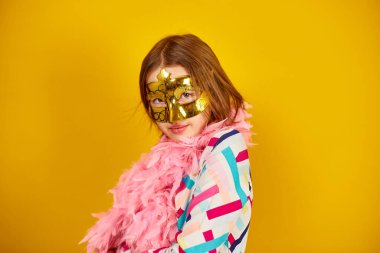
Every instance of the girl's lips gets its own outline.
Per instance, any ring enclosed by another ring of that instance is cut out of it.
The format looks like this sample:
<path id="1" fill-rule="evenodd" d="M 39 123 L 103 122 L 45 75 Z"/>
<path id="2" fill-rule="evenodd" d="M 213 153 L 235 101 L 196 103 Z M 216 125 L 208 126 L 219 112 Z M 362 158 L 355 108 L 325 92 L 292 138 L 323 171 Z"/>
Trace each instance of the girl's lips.
<path id="1" fill-rule="evenodd" d="M 186 129 L 188 125 L 174 125 L 168 128 L 175 134 L 181 134 Z"/>

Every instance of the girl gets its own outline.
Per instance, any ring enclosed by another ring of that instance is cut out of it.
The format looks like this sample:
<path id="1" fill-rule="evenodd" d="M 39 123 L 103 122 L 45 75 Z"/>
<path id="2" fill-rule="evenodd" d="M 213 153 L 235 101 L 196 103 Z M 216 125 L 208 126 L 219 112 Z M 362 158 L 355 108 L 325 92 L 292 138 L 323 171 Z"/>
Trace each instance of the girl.
<path id="1" fill-rule="evenodd" d="M 100 219 L 81 242 L 87 241 L 87 252 L 95 252 L 138 253 L 142 252 L 155 253 L 184 252 L 188 253 L 215 252 L 244 252 L 247 241 L 253 195 L 247 147 L 250 143 L 250 124 L 244 120 L 250 116 L 245 110 L 246 104 L 225 73 L 215 55 L 209 46 L 194 34 L 169 36 L 159 41 L 151 50 L 143 61 L 140 74 L 140 96 L 146 112 L 162 133 L 162 137 L 149 153 L 145 155 L 120 177 L 118 184 L 111 191 L 114 196 L 114 205 L 108 212 L 94 215 Z"/>

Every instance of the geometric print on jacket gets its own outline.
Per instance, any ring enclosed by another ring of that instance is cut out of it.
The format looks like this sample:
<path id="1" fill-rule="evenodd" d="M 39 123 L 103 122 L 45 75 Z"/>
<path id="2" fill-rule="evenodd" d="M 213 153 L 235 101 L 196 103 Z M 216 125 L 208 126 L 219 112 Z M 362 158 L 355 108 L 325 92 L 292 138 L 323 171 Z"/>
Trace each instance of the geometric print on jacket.
<path id="1" fill-rule="evenodd" d="M 211 138 L 199 161 L 200 173 L 193 175 L 186 175 L 177 191 L 175 198 L 179 231 L 176 237 L 176 242 L 169 247 L 149 250 L 148 253 L 201 253 L 205 252 L 216 253 L 225 253 L 229 252 L 240 253 L 245 251 L 248 235 L 248 229 L 250 224 L 253 193 L 249 160 L 247 147 L 244 138 L 240 132 L 234 129 L 230 129 L 219 132 Z"/>

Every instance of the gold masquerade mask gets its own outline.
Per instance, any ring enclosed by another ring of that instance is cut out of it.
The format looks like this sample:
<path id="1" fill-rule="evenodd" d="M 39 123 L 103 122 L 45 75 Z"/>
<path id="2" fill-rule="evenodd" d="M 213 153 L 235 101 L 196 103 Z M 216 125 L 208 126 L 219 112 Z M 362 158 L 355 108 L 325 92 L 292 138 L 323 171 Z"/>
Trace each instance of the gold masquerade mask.
<path id="1" fill-rule="evenodd" d="M 155 121 L 160 122 L 171 122 L 190 118 L 204 111 L 208 103 L 206 95 L 201 92 L 199 88 L 193 86 L 189 75 L 180 76 L 175 78 L 170 78 L 171 73 L 168 72 L 163 68 L 157 76 L 157 82 L 152 82 L 147 84 L 146 93 L 147 100 L 149 101 L 150 107 L 150 112 Z"/>

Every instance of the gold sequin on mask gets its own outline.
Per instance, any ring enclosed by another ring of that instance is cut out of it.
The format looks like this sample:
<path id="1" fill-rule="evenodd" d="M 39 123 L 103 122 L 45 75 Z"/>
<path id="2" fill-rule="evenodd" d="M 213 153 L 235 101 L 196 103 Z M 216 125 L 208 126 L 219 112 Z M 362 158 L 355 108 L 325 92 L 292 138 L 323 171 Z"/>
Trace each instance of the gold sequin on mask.
<path id="1" fill-rule="evenodd" d="M 171 122 L 190 118 L 204 111 L 208 103 L 207 97 L 199 88 L 192 85 L 192 81 L 190 75 L 185 75 L 174 78 L 170 78 L 171 73 L 168 72 L 163 68 L 157 76 L 157 82 L 151 82 L 146 85 L 146 96 L 150 106 L 150 112 L 155 121 L 160 122 Z"/>

